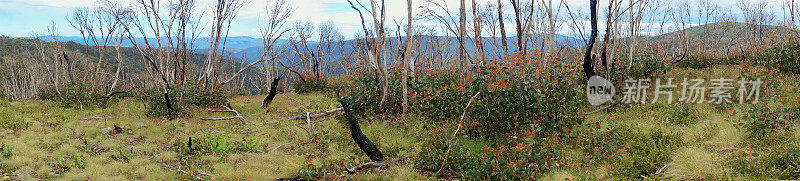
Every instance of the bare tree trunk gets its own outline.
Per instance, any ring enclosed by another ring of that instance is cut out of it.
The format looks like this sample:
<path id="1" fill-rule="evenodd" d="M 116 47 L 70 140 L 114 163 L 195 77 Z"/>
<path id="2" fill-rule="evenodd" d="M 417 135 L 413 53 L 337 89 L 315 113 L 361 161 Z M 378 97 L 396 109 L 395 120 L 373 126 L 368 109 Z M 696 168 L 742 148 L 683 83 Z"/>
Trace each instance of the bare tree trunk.
<path id="1" fill-rule="evenodd" d="M 122 65 L 122 58 L 120 50 L 120 45 L 122 41 L 122 39 L 120 36 L 118 43 L 115 44 L 115 48 L 117 55 L 117 68 L 115 74 L 115 76 L 111 85 L 108 92 L 108 96 L 111 96 L 112 92 L 113 93 L 116 86 L 118 82 Z"/>
<path id="2" fill-rule="evenodd" d="M 502 4 L 501 0 L 497 0 L 498 9 L 497 9 L 499 24 L 500 28 L 502 45 L 503 51 L 504 54 L 508 54 L 507 39 L 504 23 L 502 8 Z"/>
<path id="3" fill-rule="evenodd" d="M 465 4 L 465 0 L 460 0 L 459 17 L 459 35 L 458 35 L 460 47 L 460 52 L 459 57 L 462 67 L 466 67 L 466 63 L 465 58 L 467 56 L 466 45 L 465 47 L 466 39 L 466 15 Z"/>
<path id="4" fill-rule="evenodd" d="M 794 28 L 794 0 L 792 0 L 791 4 L 789 6 L 789 18 L 790 16 L 789 24 L 789 28 Z"/>
<path id="5" fill-rule="evenodd" d="M 371 0 L 372 13 L 375 30 L 377 34 L 376 41 L 377 41 L 374 45 L 374 58 L 377 70 L 380 75 L 380 81 L 382 92 L 381 99 L 379 105 L 379 109 L 383 110 L 389 91 L 388 76 L 389 76 L 387 68 L 385 64 L 385 58 L 384 54 L 385 44 L 385 31 L 384 27 L 385 17 L 385 5 L 383 0 L 381 0 L 381 4 L 380 11 L 377 11 L 377 5 L 375 0 Z M 380 12 L 380 21 L 378 16 Z"/>
<path id="6" fill-rule="evenodd" d="M 518 53 L 525 54 L 524 50 L 525 48 L 525 43 L 523 40 L 524 32 L 523 32 L 520 12 L 519 1 L 517 0 L 510 0 L 514 9 L 516 26 L 517 38 L 517 49 Z"/>
<path id="7" fill-rule="evenodd" d="M 472 6 L 473 20 L 475 32 L 475 44 L 477 53 L 476 53 L 478 58 L 481 63 L 485 58 L 483 47 L 481 28 L 481 22 L 480 17 L 478 14 L 478 8 L 476 4 L 475 0 L 472 0 Z"/>
<path id="8" fill-rule="evenodd" d="M 406 35 L 405 52 L 403 60 L 403 76 L 401 81 L 402 91 L 402 111 L 404 118 L 407 114 L 408 110 L 408 81 L 409 67 L 413 64 L 412 55 L 413 34 L 412 29 L 412 0 L 407 0 L 407 21 Z"/>

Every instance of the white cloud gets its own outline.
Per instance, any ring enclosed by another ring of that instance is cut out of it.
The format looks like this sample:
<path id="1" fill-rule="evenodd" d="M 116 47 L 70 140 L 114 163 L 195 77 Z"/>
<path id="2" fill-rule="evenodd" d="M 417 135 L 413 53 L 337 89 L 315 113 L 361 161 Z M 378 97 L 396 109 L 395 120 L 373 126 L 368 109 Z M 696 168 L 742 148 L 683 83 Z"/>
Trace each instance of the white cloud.
<path id="1" fill-rule="evenodd" d="M 91 0 L 28 0 L 19 2 L 26 2 L 30 4 L 37 5 L 41 5 L 59 7 L 65 7 L 69 8 L 76 7 L 89 7 L 93 6 L 97 3 L 96 2 Z"/>

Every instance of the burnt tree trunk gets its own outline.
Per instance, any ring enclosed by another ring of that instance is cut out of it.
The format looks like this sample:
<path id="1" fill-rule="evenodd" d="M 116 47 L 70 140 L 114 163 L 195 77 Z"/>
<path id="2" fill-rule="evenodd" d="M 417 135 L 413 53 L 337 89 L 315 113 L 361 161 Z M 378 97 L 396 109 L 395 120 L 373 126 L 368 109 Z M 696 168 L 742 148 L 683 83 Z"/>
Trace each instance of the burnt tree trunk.
<path id="1" fill-rule="evenodd" d="M 591 53 L 597 37 L 597 0 L 590 0 L 590 11 L 591 31 L 590 38 L 585 51 L 583 64 L 583 68 L 587 79 L 590 78 L 596 74 L 594 70 L 592 55 Z"/>
<path id="2" fill-rule="evenodd" d="M 367 154 L 371 161 L 383 161 L 383 156 L 379 149 L 364 135 L 357 121 L 354 117 L 352 109 L 349 100 L 346 98 L 340 98 L 338 101 L 341 103 L 344 110 L 349 127 L 351 135 L 353 139 L 362 151 L 363 151 Z"/>
<path id="3" fill-rule="evenodd" d="M 282 74 L 277 77 L 271 82 L 270 90 L 267 96 L 263 101 L 263 107 L 265 108 L 269 107 L 268 106 L 273 100 L 277 94 L 277 86 L 283 74 Z"/>

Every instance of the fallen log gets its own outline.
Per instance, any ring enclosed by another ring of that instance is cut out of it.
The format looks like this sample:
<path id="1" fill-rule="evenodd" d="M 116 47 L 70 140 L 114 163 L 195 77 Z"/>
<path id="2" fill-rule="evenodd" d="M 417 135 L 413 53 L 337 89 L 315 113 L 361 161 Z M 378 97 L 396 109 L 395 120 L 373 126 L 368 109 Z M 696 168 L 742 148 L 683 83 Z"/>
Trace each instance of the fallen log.
<path id="1" fill-rule="evenodd" d="M 337 108 L 332 110 L 331 110 L 315 114 L 309 115 L 308 118 L 318 118 L 325 117 L 332 114 L 339 114 L 343 113 L 344 108 Z M 289 119 L 294 120 L 307 119 L 306 114 L 304 114 L 302 115 L 294 116 Z"/>
<path id="2" fill-rule="evenodd" d="M 389 167 L 400 162 L 403 162 L 409 158 L 411 157 L 407 155 L 397 159 L 389 161 L 375 161 L 362 164 L 345 170 L 345 174 L 339 175 L 340 178 L 344 177 L 348 174 L 353 174 L 365 169 L 380 167 L 383 168 Z"/>
<path id="3" fill-rule="evenodd" d="M 213 118 L 201 118 L 201 120 L 229 120 L 236 119 L 240 120 L 242 124 L 248 124 L 249 122 L 237 111 L 227 106 L 223 106 L 222 107 L 227 109 L 225 110 L 219 110 L 207 109 L 211 112 L 230 112 L 235 114 L 237 115 L 229 117 Z"/>

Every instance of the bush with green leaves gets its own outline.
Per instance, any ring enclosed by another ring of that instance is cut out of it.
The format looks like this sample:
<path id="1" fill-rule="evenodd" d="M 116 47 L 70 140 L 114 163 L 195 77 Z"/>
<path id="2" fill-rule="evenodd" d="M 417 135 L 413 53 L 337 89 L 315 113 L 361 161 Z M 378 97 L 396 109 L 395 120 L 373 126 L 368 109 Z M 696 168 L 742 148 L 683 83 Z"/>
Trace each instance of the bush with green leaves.
<path id="1" fill-rule="evenodd" d="M 758 64 L 767 67 L 777 69 L 784 72 L 792 73 L 796 74 L 800 74 L 800 42 L 796 41 L 789 41 L 787 42 L 778 43 L 769 48 L 762 54 Z"/>
<path id="2" fill-rule="evenodd" d="M 574 71 L 580 66 L 576 63 L 562 63 L 569 61 L 555 60 L 538 60 L 517 54 L 509 57 L 504 61 L 477 66 L 470 71 L 434 70 L 418 76 L 414 107 L 420 114 L 432 120 L 440 120 L 459 119 L 465 106 L 476 93 L 480 92 L 472 106 L 466 113 L 471 123 L 467 129 L 471 136 L 502 138 L 509 136 L 515 136 L 523 128 L 533 125 L 544 135 L 558 133 L 566 133 L 566 130 L 582 123 L 584 114 L 581 112 L 585 104 L 580 98 L 585 96 L 583 78 L 580 72 Z"/>
<path id="3" fill-rule="evenodd" d="M 736 126 L 743 129 L 752 134 L 752 136 L 761 137 L 780 129 L 789 129 L 791 121 L 800 118 L 800 110 L 796 107 L 772 107 L 765 103 L 759 103 L 757 104 L 753 104 L 747 107 L 747 114 L 743 117 L 741 122 L 737 123 Z"/>
<path id="4" fill-rule="evenodd" d="M 226 155 L 232 153 L 236 150 L 238 146 L 236 141 L 230 140 L 230 136 L 226 135 L 209 135 L 202 137 L 198 138 L 194 145 L 196 146 L 195 151 L 202 154 L 207 154 Z"/>
<path id="5" fill-rule="evenodd" d="M 30 123 L 22 119 L 18 118 L 13 118 L 5 116 L 1 117 L 0 118 L 0 128 L 17 131 L 27 129 L 30 125 Z"/>
<path id="6" fill-rule="evenodd" d="M 327 85 L 328 83 L 326 78 L 322 76 L 318 76 L 310 74 L 307 74 L 303 75 L 304 79 L 300 79 L 294 82 L 294 89 L 296 92 L 301 94 L 306 93 L 322 91 L 326 90 L 328 86 Z"/>
<path id="7" fill-rule="evenodd" d="M 673 107 L 668 108 L 667 115 L 668 121 L 672 124 L 684 126 L 695 123 L 698 120 L 696 116 L 696 109 L 690 104 L 679 103 Z"/>
<path id="8" fill-rule="evenodd" d="M 709 68 L 717 64 L 721 63 L 718 59 L 701 55 L 687 55 L 684 59 L 674 64 L 674 66 L 684 68 L 698 69 L 702 69 Z"/>
<path id="9" fill-rule="evenodd" d="M 298 147 L 301 154 L 305 159 L 303 165 L 299 170 L 301 178 L 305 180 L 336 180 L 343 170 L 357 164 L 368 162 L 370 161 L 364 154 L 352 141 L 348 132 L 333 132 L 331 127 L 325 127 L 318 125 L 314 125 L 310 136 L 306 139 L 302 140 L 298 143 Z M 333 158 L 329 157 L 330 151 L 340 151 L 345 152 L 345 156 Z"/>
<path id="10" fill-rule="evenodd" d="M 562 155 L 559 145 L 559 139 L 556 135 L 546 136 L 536 135 L 534 129 L 526 129 L 524 136 L 506 145 L 492 146 L 485 146 L 479 150 L 469 150 L 460 142 L 460 138 L 451 139 L 451 133 L 440 126 L 431 126 L 431 129 L 424 129 L 421 134 L 423 142 L 420 144 L 425 146 L 414 158 L 415 166 L 425 173 L 437 173 L 443 177 L 462 177 L 467 180 L 533 180 L 547 173 L 558 165 L 565 165 L 559 161 Z"/>
<path id="11" fill-rule="evenodd" d="M 0 143 L 0 157 L 7 158 L 13 155 L 13 146 L 7 145 L 4 143 Z"/>
<path id="12" fill-rule="evenodd" d="M 402 109 L 402 96 L 400 80 L 401 75 L 397 72 L 393 72 L 389 74 L 391 77 L 389 82 L 389 93 L 383 104 L 383 108 L 381 111 L 381 98 L 382 88 L 378 78 L 374 71 L 362 71 L 365 72 L 355 77 L 352 77 L 353 81 L 346 84 L 340 84 L 344 89 L 351 103 L 355 114 L 359 116 L 364 116 L 374 114 L 383 114 L 396 115 L 401 113 Z M 338 86 L 334 88 L 337 90 L 328 91 L 334 94 L 338 91 Z M 414 79 L 409 78 L 409 86 L 414 84 L 410 82 Z M 409 87 L 409 92 L 414 92 L 413 87 Z"/>
<path id="13" fill-rule="evenodd" d="M 113 98 L 106 100 L 106 93 L 104 93 L 100 87 L 93 87 L 87 84 L 75 84 L 71 85 L 67 85 L 59 87 L 58 90 L 53 86 L 40 90 L 37 94 L 37 98 L 41 100 L 47 100 L 59 102 L 62 107 L 69 108 L 81 108 L 94 106 L 99 107 L 106 107 L 108 102 L 107 101 L 116 101 L 118 98 Z"/>
<path id="14" fill-rule="evenodd" d="M 643 176 L 648 176 L 654 173 L 666 164 L 670 162 L 672 153 L 683 143 L 679 134 L 658 130 L 652 130 L 647 133 L 640 133 L 629 128 L 624 128 L 628 131 L 621 131 L 619 139 L 626 140 L 626 144 L 623 148 L 625 151 L 620 159 L 613 164 L 614 174 L 631 179 L 639 179 Z"/>
<path id="15" fill-rule="evenodd" d="M 616 65 L 612 77 L 616 80 L 623 81 L 625 80 L 621 78 L 630 78 L 634 79 L 645 78 L 650 78 L 657 77 L 659 73 L 668 69 L 663 58 L 659 55 L 654 47 L 650 47 L 641 50 L 634 55 L 633 59 L 633 63 L 627 64 L 620 64 Z"/>
<path id="16" fill-rule="evenodd" d="M 800 178 L 800 172 L 798 172 L 798 168 L 800 168 L 800 148 L 793 144 L 783 144 L 767 151 L 763 154 L 759 154 L 758 152 L 744 150 L 736 152 L 730 155 L 726 164 L 736 173 L 753 176 L 764 180 L 771 179 L 788 180 Z"/>
<path id="17" fill-rule="evenodd" d="M 212 89 L 207 88 L 197 83 L 188 83 L 182 86 L 174 86 L 168 93 L 172 106 L 171 112 L 168 108 L 163 88 L 155 88 L 147 90 L 141 95 L 144 100 L 147 100 L 148 106 L 148 115 L 155 117 L 179 117 L 188 116 L 188 111 L 191 106 L 202 107 L 215 107 L 225 105 L 228 101 L 230 97 L 229 92 L 219 86 Z"/>
<path id="18" fill-rule="evenodd" d="M 621 156 L 621 147 L 625 144 L 626 140 L 619 139 L 620 135 L 620 132 L 625 132 L 630 130 L 621 129 L 613 125 L 608 128 L 602 128 L 600 121 L 579 126 L 573 129 L 570 136 L 572 139 L 568 140 L 579 149 L 583 151 L 589 159 L 588 162 L 593 163 L 603 163 L 613 161 L 617 159 Z"/>
<path id="19" fill-rule="evenodd" d="M 468 150 L 463 147 L 463 142 L 458 142 L 460 139 L 453 138 L 456 142 L 450 142 L 452 131 L 442 126 L 433 124 L 435 125 L 426 126 L 421 130 L 420 134 L 422 149 L 413 157 L 412 157 L 415 167 L 425 173 L 433 174 L 443 168 L 449 168 L 441 175 L 447 175 L 453 172 L 460 173 L 464 173 L 468 172 L 472 169 L 471 166 L 477 164 L 478 158 L 474 155 L 469 155 Z"/>

